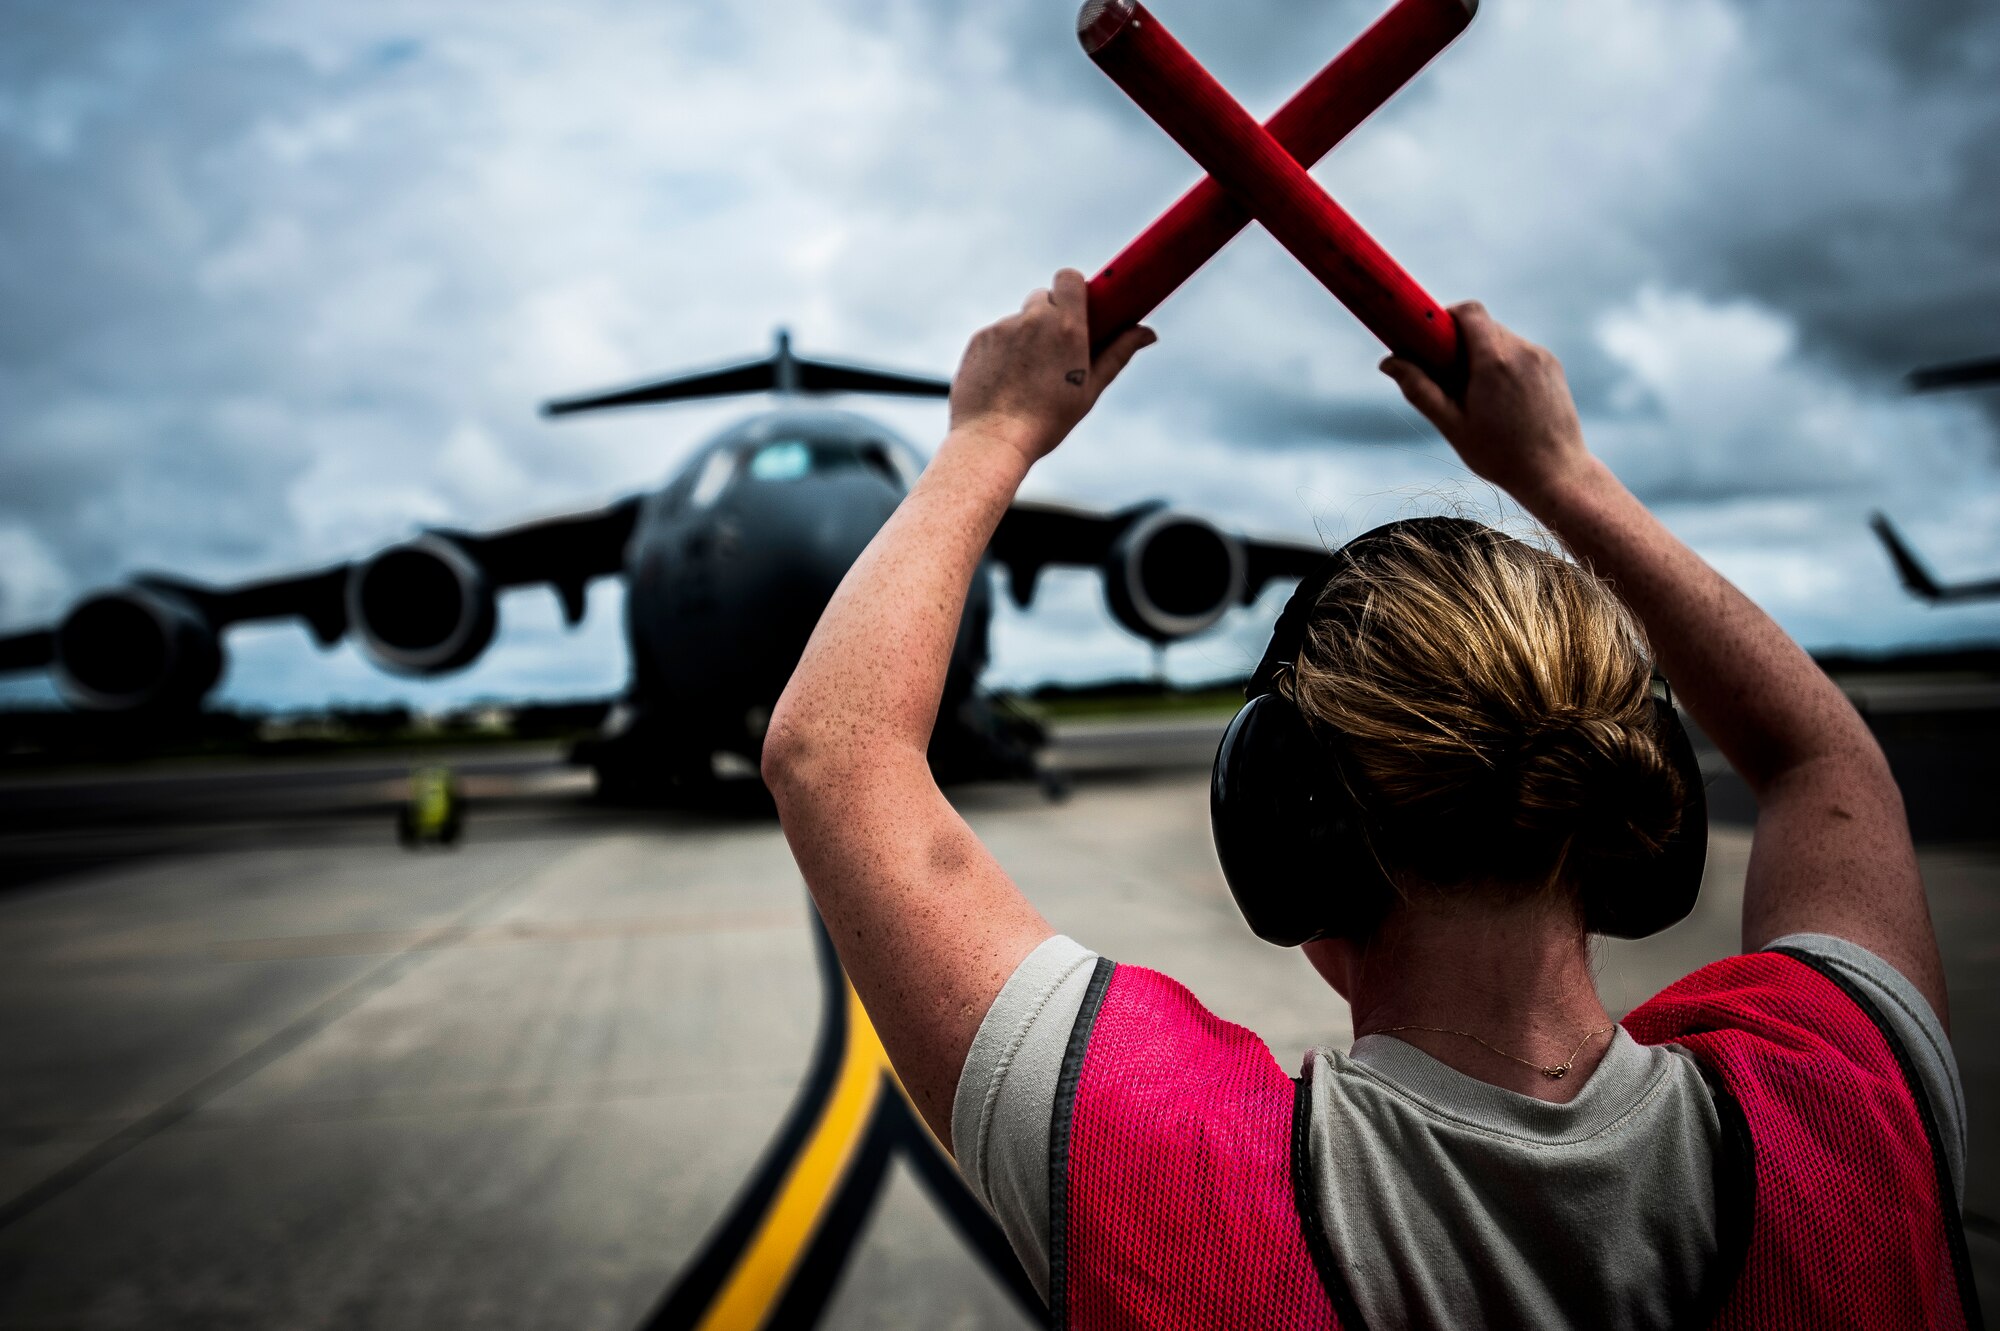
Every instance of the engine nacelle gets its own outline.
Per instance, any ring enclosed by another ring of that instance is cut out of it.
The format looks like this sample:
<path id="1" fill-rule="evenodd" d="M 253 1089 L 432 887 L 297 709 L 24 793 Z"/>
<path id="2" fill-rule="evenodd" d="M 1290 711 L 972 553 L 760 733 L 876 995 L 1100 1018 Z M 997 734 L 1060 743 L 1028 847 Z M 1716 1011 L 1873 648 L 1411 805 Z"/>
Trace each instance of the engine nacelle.
<path id="1" fill-rule="evenodd" d="M 1248 562 L 1241 542 L 1200 519 L 1161 509 L 1140 516 L 1116 541 L 1107 556 L 1103 571 L 1106 596 L 1112 614 L 1127 630 L 1156 643 L 1171 642 L 1205 630 L 1243 599 Z"/>
<path id="2" fill-rule="evenodd" d="M 492 584 L 481 566 L 457 544 L 441 536 L 429 535 L 383 550 L 351 569 L 345 593 L 349 622 L 367 655 L 385 670 L 406 675 L 427 676 L 458 670 L 473 662 L 488 646 L 497 628 L 497 608 Z"/>
<path id="3" fill-rule="evenodd" d="M 74 607 L 55 630 L 52 677 L 72 706 L 93 711 L 169 711 L 194 708 L 221 676 L 224 655 L 216 632 L 193 602 L 168 589 L 141 585 L 93 594 Z"/>

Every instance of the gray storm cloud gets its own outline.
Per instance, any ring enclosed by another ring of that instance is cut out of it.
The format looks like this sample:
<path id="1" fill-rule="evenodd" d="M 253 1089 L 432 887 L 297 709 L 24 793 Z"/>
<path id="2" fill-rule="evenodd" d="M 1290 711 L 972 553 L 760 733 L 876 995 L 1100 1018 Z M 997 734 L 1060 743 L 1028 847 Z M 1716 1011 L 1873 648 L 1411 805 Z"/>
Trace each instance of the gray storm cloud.
<path id="1" fill-rule="evenodd" d="M 426 6 L 273 2 L 8 7 L 0 88 L 0 625 L 46 620 L 83 589 L 149 566 L 225 581 L 357 555 L 429 521 L 476 525 L 596 502 L 655 483 L 731 405 L 548 426 L 532 415 L 539 398 L 753 350 L 787 322 L 805 349 L 945 370 L 967 334 L 1061 264 L 1099 264 L 1191 180 L 1188 162 L 1075 51 L 1066 2 L 695 5 L 494 0 Z M 1889 506 L 1949 574 L 2000 569 L 1999 394 L 1910 400 L 1897 381 L 1914 364 L 2000 351 L 2000 10 L 1959 0 L 1884 6 L 1857 0 L 1489 0 L 1469 33 L 1317 174 L 1441 298 L 1472 296 L 1563 355 L 1601 451 L 1684 534 L 1813 646 L 1992 640 L 2000 608 L 1930 612 L 1905 600 L 1862 524 L 1870 506 Z M 1379 350 L 1268 238 L 1251 233 L 1197 278 L 1156 319 L 1164 340 L 1030 483 L 1035 493 L 1112 504 L 1158 495 L 1262 532 L 1338 540 L 1368 521 L 1432 503 L 1491 503 L 1372 369 Z M 608 690 L 622 678 L 614 588 L 603 588 L 583 634 L 567 636 L 539 593 L 507 598 L 500 644 L 468 674 L 421 687 L 375 675 L 348 650 L 321 657 L 289 628 L 238 636 L 226 697 L 256 701 Z M 1374 4 L 1174 6 L 1160 14 L 1254 110 L 1267 111 L 1375 15 Z M 1148 669 L 1148 651 L 1106 624 L 1084 580 L 1000 624 L 998 677 L 1010 681 Z M 1169 668 L 1190 678 L 1239 668 L 1260 631 L 1253 613 L 1208 644 L 1174 648 Z M 942 427 L 935 407 L 881 411 L 924 444 Z"/>

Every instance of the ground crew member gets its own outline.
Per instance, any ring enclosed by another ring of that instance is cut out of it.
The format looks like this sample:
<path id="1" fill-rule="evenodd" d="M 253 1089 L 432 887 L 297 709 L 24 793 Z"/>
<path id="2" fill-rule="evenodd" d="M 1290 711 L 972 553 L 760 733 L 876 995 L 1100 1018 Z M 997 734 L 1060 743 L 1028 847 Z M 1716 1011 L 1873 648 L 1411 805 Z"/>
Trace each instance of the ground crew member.
<path id="1" fill-rule="evenodd" d="M 1304 952 L 1353 1010 L 1353 1048 L 1312 1050 L 1294 1081 L 1253 1034 L 1219 1019 L 1168 977 L 1100 958 L 1047 923 L 940 795 L 924 757 L 969 579 L 1026 471 L 1064 438 L 1151 334 L 1136 329 L 1089 361 L 1083 278 L 1068 271 L 970 344 L 952 387 L 950 431 L 921 480 L 839 587 L 773 717 L 762 763 L 794 852 L 845 965 L 913 1099 L 1007 1231 L 1060 1327 L 1959 1326 L 1978 1323 L 1959 1219 L 1966 1129 L 1939 957 L 1898 791 L 1875 740 L 1845 698 L 1780 629 L 1650 515 L 1588 451 L 1558 362 L 1468 305 L 1458 309 L 1470 380 L 1457 401 L 1403 361 L 1384 367 L 1471 467 L 1546 524 L 1573 559 L 1459 519 L 1395 523 L 1344 546 L 1292 599 L 1219 755 L 1213 803 L 1219 858 L 1253 929 Z M 1706 834 L 1700 775 L 1654 666 L 1758 799 L 1739 955 L 1701 969 L 1615 1023 L 1593 985 L 1589 933 L 1636 936 L 1670 924 L 1692 905 Z"/>

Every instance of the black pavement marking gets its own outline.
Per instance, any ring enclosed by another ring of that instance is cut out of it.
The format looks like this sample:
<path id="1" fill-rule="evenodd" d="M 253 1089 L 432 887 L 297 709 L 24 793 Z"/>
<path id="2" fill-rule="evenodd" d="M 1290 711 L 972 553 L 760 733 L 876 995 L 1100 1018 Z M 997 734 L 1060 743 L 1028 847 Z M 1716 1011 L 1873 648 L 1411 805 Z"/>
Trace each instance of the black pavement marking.
<path id="1" fill-rule="evenodd" d="M 873 1209 L 893 1159 L 900 1153 L 966 1245 L 1034 1322 L 1045 1322 L 1047 1310 L 997 1224 L 968 1188 L 895 1081 L 886 1072 L 858 1144 L 836 1180 L 834 1195 L 821 1212 L 810 1240 L 765 1314 L 764 1331 L 813 1327 L 818 1323 Z M 808 903 L 822 983 L 822 1018 L 808 1074 L 777 1134 L 721 1222 L 640 1325 L 640 1331 L 690 1331 L 699 1324 L 756 1235 L 791 1166 L 812 1135 L 834 1091 L 849 1036 L 845 976 L 822 920 Z"/>

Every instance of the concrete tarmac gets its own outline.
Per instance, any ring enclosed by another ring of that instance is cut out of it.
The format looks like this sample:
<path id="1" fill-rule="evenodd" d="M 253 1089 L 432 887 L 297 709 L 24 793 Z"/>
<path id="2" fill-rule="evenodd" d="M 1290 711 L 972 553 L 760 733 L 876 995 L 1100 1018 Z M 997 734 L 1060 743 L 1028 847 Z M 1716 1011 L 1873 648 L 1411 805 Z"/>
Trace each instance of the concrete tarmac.
<path id="1" fill-rule="evenodd" d="M 0 1200 L 0 1327 L 602 1327 L 668 1326 L 983 1327 L 1034 1324 L 926 1166 L 928 1145 L 895 1133 L 862 1027 L 840 1027 L 802 887 L 775 824 L 757 816 L 603 810 L 544 749 L 464 756 L 471 811 L 462 847 L 409 853 L 395 846 L 391 818 L 405 764 L 391 758 L 272 769 L 211 767 L 0 788 Z M 1309 1045 L 1349 1040 L 1346 1011 L 1298 955 L 1258 944 L 1233 912 L 1207 840 L 1205 768 L 1215 722 L 1066 731 L 1056 756 L 1076 787 L 1059 806 L 1027 787 L 979 786 L 953 795 L 978 832 L 1056 926 L 1110 956 L 1175 974 L 1220 1014 L 1255 1029 L 1289 1067 Z M 1999 1070 L 1989 1032 L 2000 1012 L 2000 841 L 1958 830 L 1920 848 L 1947 962 L 1973 1132 L 1966 1195 L 1970 1245 L 1988 1307 L 2000 1296 Z M 1718 820 L 1701 907 L 1660 939 L 1603 946 L 1601 984 L 1615 1012 L 1734 947 L 1749 827 Z M 1718 788 L 1718 818 L 1740 818 L 1741 802 Z"/>

